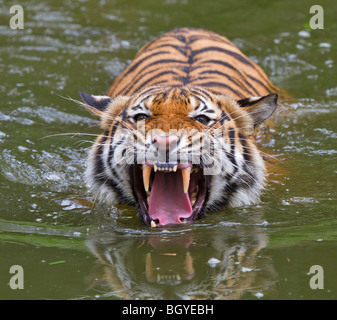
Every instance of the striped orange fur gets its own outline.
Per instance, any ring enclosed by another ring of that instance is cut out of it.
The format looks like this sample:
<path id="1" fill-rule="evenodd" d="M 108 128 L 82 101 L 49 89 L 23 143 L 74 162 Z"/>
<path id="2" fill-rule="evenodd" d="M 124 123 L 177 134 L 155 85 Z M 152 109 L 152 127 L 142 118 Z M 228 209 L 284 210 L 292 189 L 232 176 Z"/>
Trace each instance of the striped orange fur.
<path id="1" fill-rule="evenodd" d="M 83 93 L 79 93 L 87 107 L 101 118 L 101 126 L 104 131 L 98 138 L 91 149 L 86 173 L 87 181 L 97 198 L 112 204 L 123 203 L 137 206 L 139 216 L 144 223 L 152 227 L 191 221 L 204 217 L 206 213 L 225 207 L 247 205 L 257 202 L 265 187 L 266 173 L 264 161 L 252 137 L 255 127 L 271 116 L 277 106 L 277 91 L 261 68 L 246 56 L 228 39 L 209 31 L 185 28 L 169 32 L 143 46 L 129 66 L 119 76 L 111 87 L 107 96 L 99 96 Z"/>
<path id="2" fill-rule="evenodd" d="M 169 32 L 143 46 L 129 66 L 118 77 L 110 89 L 108 95 L 112 97 L 118 95 L 131 95 L 137 91 L 154 85 L 177 86 L 200 86 L 222 94 L 227 94 L 238 100 L 252 96 L 262 96 L 277 90 L 270 82 L 263 70 L 255 63 L 247 57 L 228 39 L 212 32 L 198 29 L 183 28 Z"/>

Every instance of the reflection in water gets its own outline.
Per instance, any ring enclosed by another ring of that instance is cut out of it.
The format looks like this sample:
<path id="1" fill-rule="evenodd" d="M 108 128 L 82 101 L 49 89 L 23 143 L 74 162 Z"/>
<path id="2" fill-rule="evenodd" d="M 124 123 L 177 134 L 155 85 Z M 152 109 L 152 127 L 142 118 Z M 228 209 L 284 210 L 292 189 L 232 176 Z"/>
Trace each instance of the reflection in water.
<path id="1" fill-rule="evenodd" d="M 157 230 L 152 234 L 133 236 L 110 231 L 105 233 L 97 234 L 87 241 L 87 246 L 97 258 L 96 264 L 91 276 L 90 288 L 105 287 L 120 299 L 237 299 L 248 293 L 259 296 L 274 288 L 277 281 L 277 275 L 273 268 L 271 260 L 262 253 L 267 243 L 267 238 L 263 227 L 256 225 L 219 225 L 214 227 L 204 228 L 203 232 L 190 230 L 179 233 L 161 232 Z"/>

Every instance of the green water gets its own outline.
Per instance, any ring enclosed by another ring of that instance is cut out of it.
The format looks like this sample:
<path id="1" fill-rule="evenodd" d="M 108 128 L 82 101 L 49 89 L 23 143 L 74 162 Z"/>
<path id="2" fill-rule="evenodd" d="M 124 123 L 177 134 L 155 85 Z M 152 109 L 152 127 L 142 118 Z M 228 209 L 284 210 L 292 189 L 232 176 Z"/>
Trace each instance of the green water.
<path id="1" fill-rule="evenodd" d="M 337 55 L 337 6 L 331 1 L 198 1 L 194 0 L 96 1 L 92 0 L 70 1 L 20 1 L 24 11 L 24 30 L 11 30 L 9 26 L 11 1 L 0 1 L 0 299 L 245 299 L 337 299 L 337 266 L 337 164 Z M 181 26 L 205 28 L 227 36 L 266 71 L 275 85 L 288 90 L 292 98 L 284 99 L 274 117 L 274 127 L 263 135 L 260 143 L 264 151 L 275 154 L 277 172 L 270 176 L 270 184 L 259 205 L 217 212 L 193 224 L 165 230 L 150 230 L 140 224 L 132 207 L 108 208 L 100 205 L 92 206 L 83 181 L 86 152 L 94 138 L 88 134 L 98 134 L 97 120 L 67 98 L 78 99 L 78 90 L 96 94 L 105 94 L 112 82 L 127 65 L 142 45 L 162 33 Z M 310 7 L 318 3 L 324 7 L 324 29 L 309 29 Z M 9 284 L 12 275 L 9 270 L 12 265 L 21 265 L 24 272 L 24 289 L 12 289 Z M 312 289 L 310 267 L 314 265 L 322 266 L 323 273 L 323 289 Z M 145 270 L 150 258 L 156 274 L 151 279 Z"/>

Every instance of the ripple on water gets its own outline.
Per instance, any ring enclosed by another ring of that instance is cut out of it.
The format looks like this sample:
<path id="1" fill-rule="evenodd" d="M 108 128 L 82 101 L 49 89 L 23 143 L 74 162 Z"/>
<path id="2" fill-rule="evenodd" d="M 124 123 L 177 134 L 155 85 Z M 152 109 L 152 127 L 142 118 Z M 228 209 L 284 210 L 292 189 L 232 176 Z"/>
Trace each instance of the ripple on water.
<path id="1" fill-rule="evenodd" d="M 21 157 L 13 152 L 12 150 L 4 149 L 0 155 L 0 162 L 1 166 L 0 170 L 3 176 L 11 182 L 29 185 L 38 185 L 48 187 L 49 190 L 56 191 L 64 191 L 72 186 L 79 187 L 83 184 L 83 169 L 85 166 L 85 155 L 83 151 L 70 148 L 63 148 L 68 153 L 64 154 L 61 150 L 54 152 L 49 152 L 45 151 L 39 152 L 33 149 L 29 150 L 25 149 L 25 156 Z"/>

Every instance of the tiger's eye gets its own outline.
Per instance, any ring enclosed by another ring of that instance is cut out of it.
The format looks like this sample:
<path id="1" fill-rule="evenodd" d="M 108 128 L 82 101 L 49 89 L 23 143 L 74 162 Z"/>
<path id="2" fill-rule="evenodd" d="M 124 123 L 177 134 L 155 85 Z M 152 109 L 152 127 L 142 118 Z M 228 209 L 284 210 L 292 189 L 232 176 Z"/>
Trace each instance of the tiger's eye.
<path id="1" fill-rule="evenodd" d="M 211 120 L 207 117 L 202 115 L 196 117 L 193 119 L 205 125 Z"/>
<path id="2" fill-rule="evenodd" d="M 148 118 L 149 117 L 145 114 L 139 114 L 134 117 L 134 118 L 136 122 L 144 120 Z"/>

